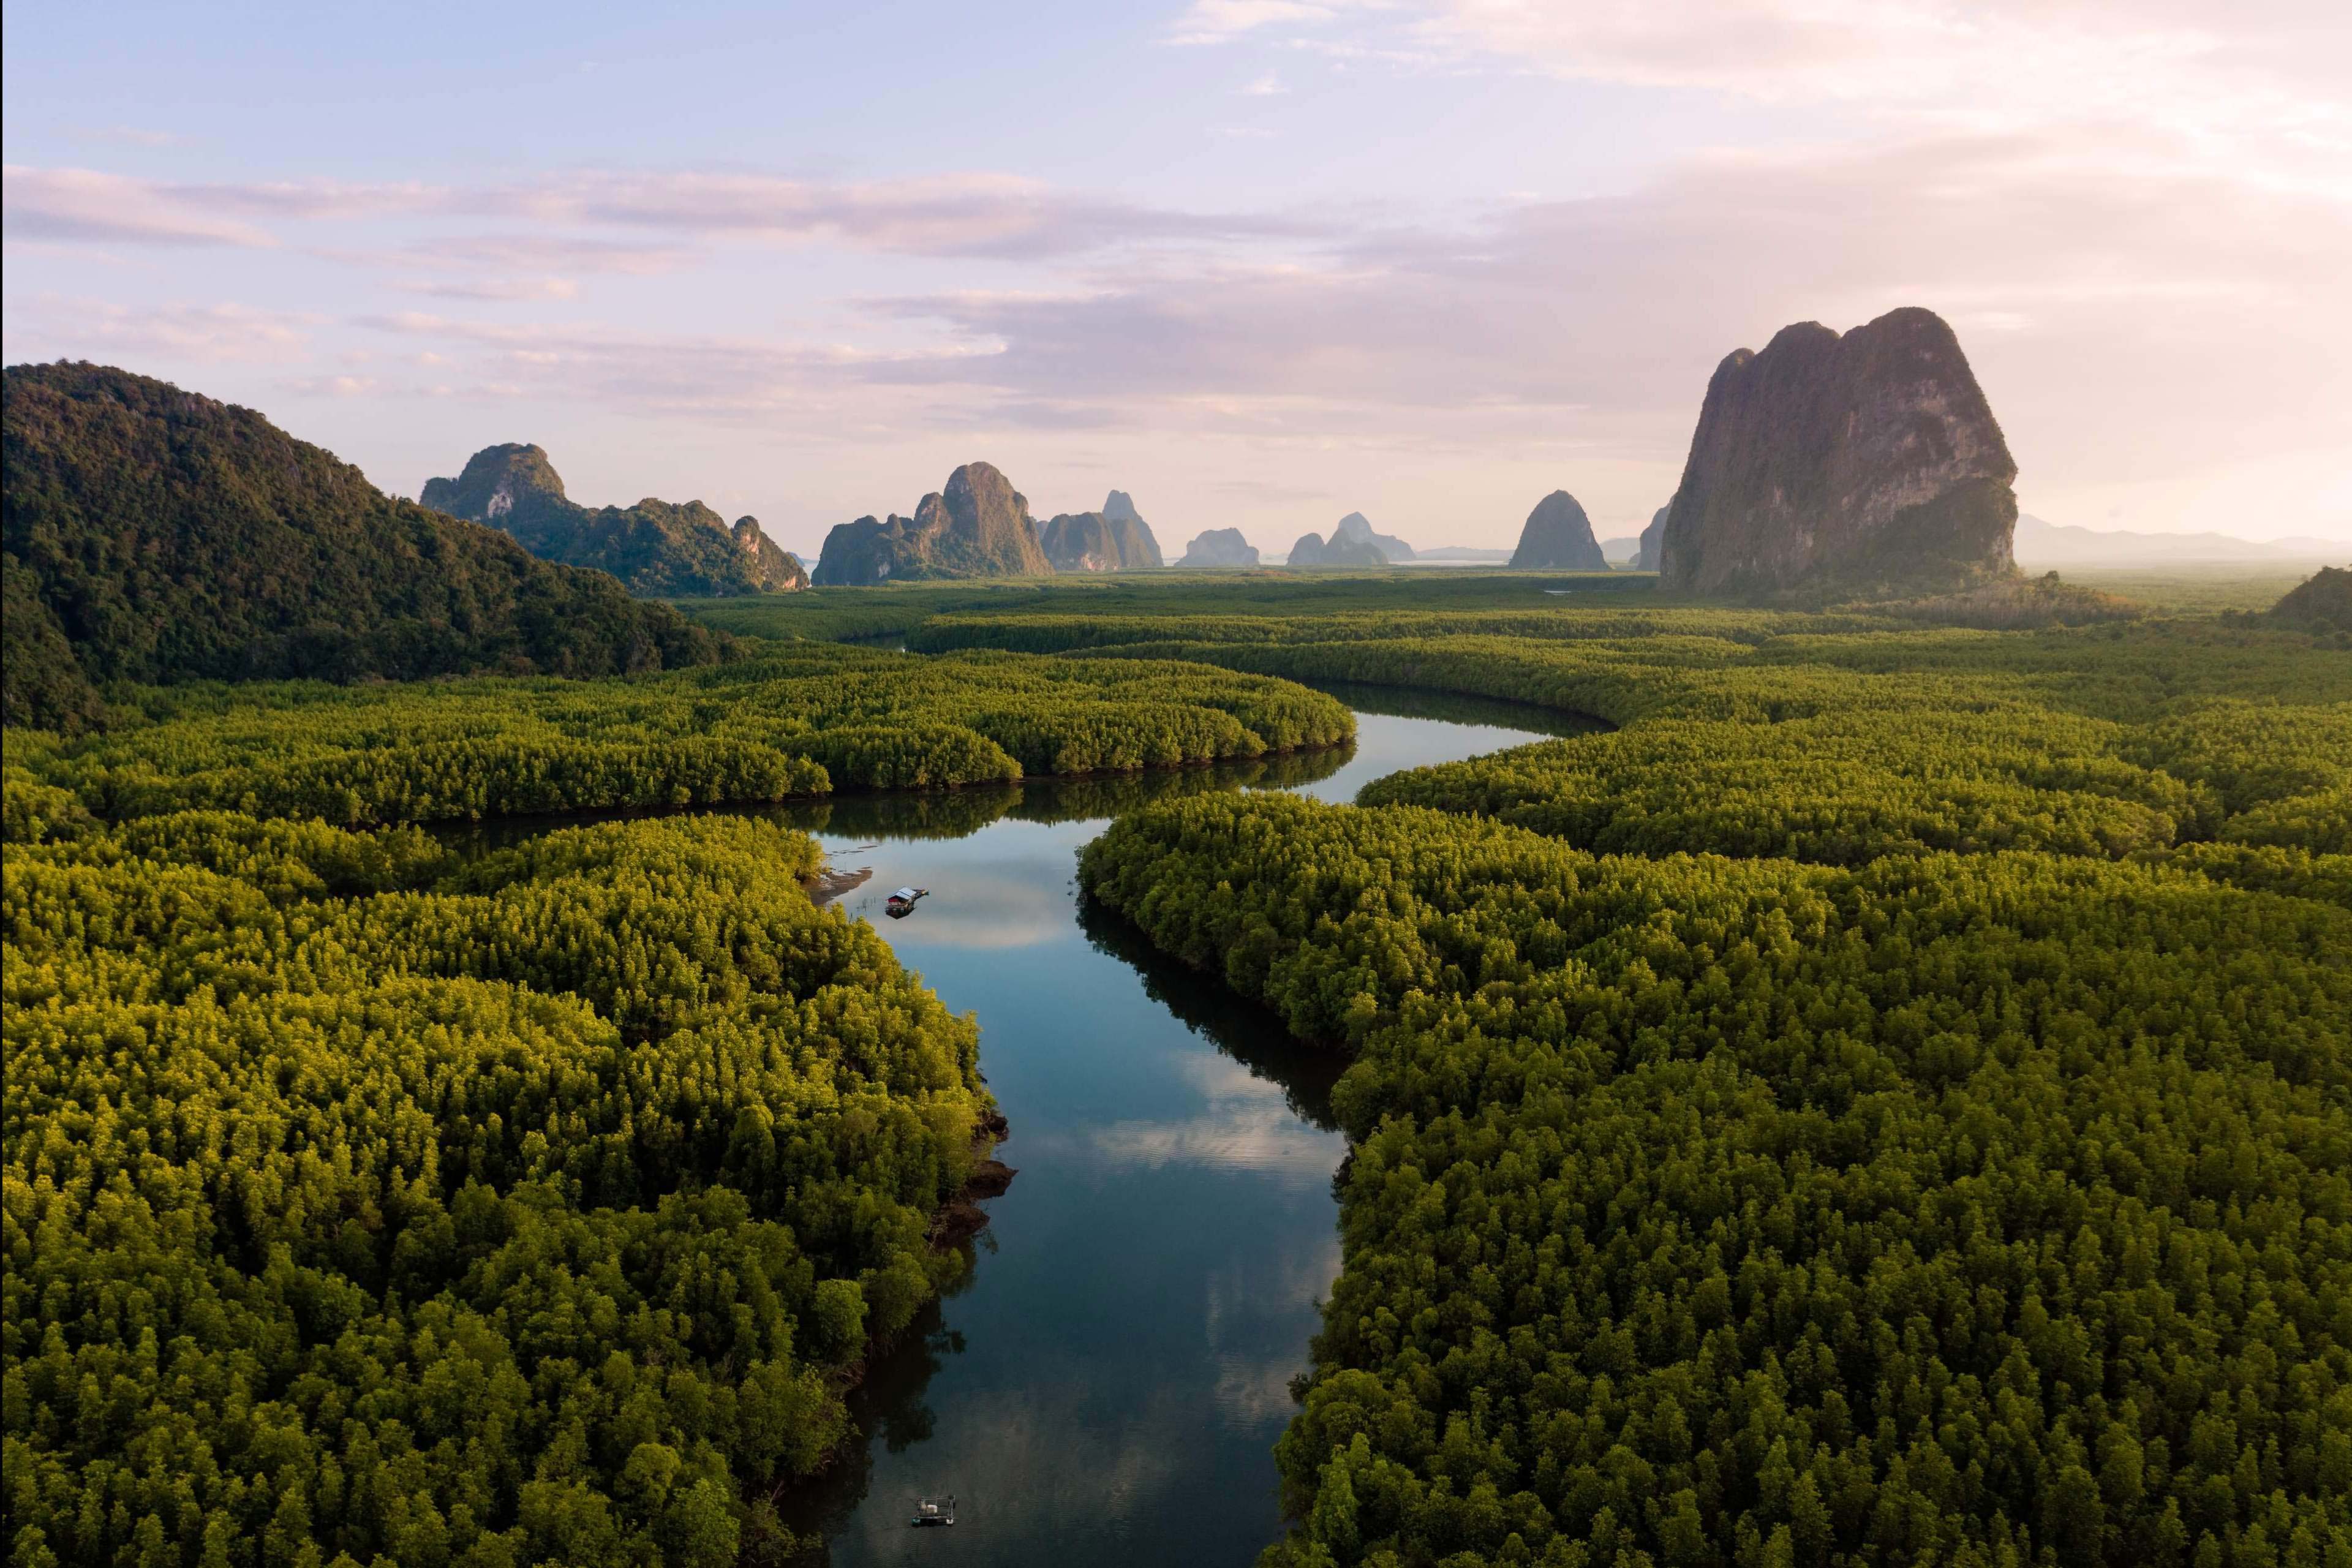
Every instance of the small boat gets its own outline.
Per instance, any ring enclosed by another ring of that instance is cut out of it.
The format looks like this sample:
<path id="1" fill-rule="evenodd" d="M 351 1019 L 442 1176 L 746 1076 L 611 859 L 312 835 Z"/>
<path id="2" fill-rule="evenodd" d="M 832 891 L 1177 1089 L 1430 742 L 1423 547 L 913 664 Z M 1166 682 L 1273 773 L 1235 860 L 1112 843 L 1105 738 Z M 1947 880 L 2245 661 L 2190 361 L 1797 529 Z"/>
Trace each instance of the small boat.
<path id="1" fill-rule="evenodd" d="M 952 1495 L 920 1498 L 909 1524 L 915 1527 L 950 1527 L 956 1522 L 956 1498 Z"/>
<path id="2" fill-rule="evenodd" d="M 902 887 L 887 896 L 886 902 L 886 913 L 894 918 L 902 918 L 912 911 L 915 902 L 928 894 L 928 889 L 907 887 Z"/>

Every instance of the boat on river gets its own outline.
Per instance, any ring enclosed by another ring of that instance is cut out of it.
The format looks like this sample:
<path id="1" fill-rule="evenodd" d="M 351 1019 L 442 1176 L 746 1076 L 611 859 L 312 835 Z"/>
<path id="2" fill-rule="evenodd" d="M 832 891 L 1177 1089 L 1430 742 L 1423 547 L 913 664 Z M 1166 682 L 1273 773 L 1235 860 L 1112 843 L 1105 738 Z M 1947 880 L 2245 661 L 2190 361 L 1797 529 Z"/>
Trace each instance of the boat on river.
<path id="1" fill-rule="evenodd" d="M 909 1521 L 912 1526 L 921 1528 L 952 1526 L 956 1521 L 956 1498 L 952 1495 L 924 1497 L 919 1500 L 914 1515 Z"/>
<path id="2" fill-rule="evenodd" d="M 887 897 L 885 912 L 893 918 L 902 918 L 912 911 L 915 902 L 928 894 L 928 889 L 903 886 Z"/>

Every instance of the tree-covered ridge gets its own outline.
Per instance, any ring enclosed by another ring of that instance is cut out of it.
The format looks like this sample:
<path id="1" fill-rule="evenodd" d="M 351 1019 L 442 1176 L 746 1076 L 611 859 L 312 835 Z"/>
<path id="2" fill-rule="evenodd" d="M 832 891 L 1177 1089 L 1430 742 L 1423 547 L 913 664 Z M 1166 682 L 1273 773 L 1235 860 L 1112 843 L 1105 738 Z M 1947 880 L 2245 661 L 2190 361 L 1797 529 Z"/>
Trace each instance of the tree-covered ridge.
<path id="1" fill-rule="evenodd" d="M 486 678 L 415 685 L 182 687 L 140 692 L 142 721 L 85 738 L 12 732 L 10 765 L 25 780 L 68 791 L 88 814 L 114 820 L 204 806 L 359 825 L 625 806 L 670 806 L 769 800 L 842 790 L 952 787 L 1044 775 L 1116 772 L 1252 756 L 1341 742 L 1354 733 L 1346 706 L 1295 684 L 1191 663 L 1046 658 L 984 652 L 934 660 L 823 645 L 794 645 L 731 665 L 615 683 Z"/>
<path id="2" fill-rule="evenodd" d="M 785 1545 L 761 1501 L 773 1483 L 809 1472 L 844 1431 L 843 1373 L 963 1267 L 927 1241 L 933 1210 L 966 1179 L 987 1097 L 978 1082 L 973 1024 L 950 1016 L 868 928 L 812 907 L 795 879 L 817 860 L 804 836 L 735 818 L 571 829 L 457 869 L 429 839 L 198 812 L 5 848 L 5 1443 L 12 1563 L 726 1563 Z"/>
<path id="3" fill-rule="evenodd" d="M 1295 1032 L 1357 1051 L 1336 1100 L 1356 1148 L 1343 1184 L 1343 1256 L 1304 1410 L 1277 1451 L 1298 1529 L 1272 1563 L 2327 1563 L 2352 1547 L 2352 912 L 2217 884 L 2193 873 L 2041 854 L 1889 855 L 1856 870 L 1706 857 L 1601 857 L 1477 817 L 1404 807 L 1354 809 L 1260 795 L 1191 799 L 1122 820 L 1086 855 L 1082 879 L 1167 949 L 1280 1010 Z"/>
<path id="4" fill-rule="evenodd" d="M 2324 567 L 2272 605 L 2269 615 L 2276 620 L 2317 630 L 2331 630 L 2340 635 L 2352 633 L 2352 568 Z"/>
<path id="5" fill-rule="evenodd" d="M 540 563 L 503 534 L 383 495 L 355 468 L 280 431 L 257 414 L 109 367 L 63 363 L 7 367 L 0 429 L 0 527 L 8 582 L 5 722 L 79 729 L 104 720 L 98 689 L 113 683 L 301 676 L 341 681 L 495 669 L 589 677 L 711 662 L 722 646 L 665 606 L 636 603 L 610 577 Z"/>
<path id="6" fill-rule="evenodd" d="M 1761 626 L 1696 610 L 1679 635 L 1570 637 L 1575 616 L 1549 637 L 1344 635 L 1317 642 L 1306 625 L 1281 623 L 1282 641 L 1150 642 L 1104 648 L 1107 657 L 1185 657 L 1297 679 L 1395 684 L 1498 698 L 1602 716 L 1622 728 L 1374 782 L 1365 803 L 1414 803 L 1500 816 L 1592 848 L 1648 853 L 1692 850 L 1857 864 L 1883 854 L 2011 847 L 2192 861 L 2218 876 L 2334 898 L 2352 871 L 2352 654 L 2306 635 L 2198 622 L 2023 633 Z"/>
<path id="7" fill-rule="evenodd" d="M 2352 706 L 2221 704 L 2153 726 L 2131 726 L 2021 704 L 1985 710 L 1851 710 L 1765 724 L 1721 721 L 1654 721 L 1376 781 L 1363 791 L 1363 804 L 1421 804 L 1496 816 L 1595 850 L 1663 855 L 1683 849 L 1856 865 L 1886 854 L 2025 847 L 2121 858 L 2212 841 L 2352 855 Z"/>

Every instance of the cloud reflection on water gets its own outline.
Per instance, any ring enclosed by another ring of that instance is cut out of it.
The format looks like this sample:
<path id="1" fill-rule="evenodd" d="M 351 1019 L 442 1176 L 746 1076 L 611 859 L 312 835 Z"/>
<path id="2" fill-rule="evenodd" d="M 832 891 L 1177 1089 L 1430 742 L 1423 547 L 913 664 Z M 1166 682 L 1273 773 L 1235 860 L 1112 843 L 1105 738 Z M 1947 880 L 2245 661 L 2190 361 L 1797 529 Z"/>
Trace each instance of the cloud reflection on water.
<path id="1" fill-rule="evenodd" d="M 1258 1076 L 1229 1056 L 1199 1054 L 1180 1058 L 1178 1071 L 1192 1082 L 1205 1101 L 1198 1114 L 1183 1120 L 1125 1120 L 1095 1129 L 1088 1141 L 1094 1152 L 1109 1165 L 1153 1168 L 1180 1163 L 1328 1181 L 1345 1148 L 1339 1137 L 1297 1119 L 1283 1085 Z"/>

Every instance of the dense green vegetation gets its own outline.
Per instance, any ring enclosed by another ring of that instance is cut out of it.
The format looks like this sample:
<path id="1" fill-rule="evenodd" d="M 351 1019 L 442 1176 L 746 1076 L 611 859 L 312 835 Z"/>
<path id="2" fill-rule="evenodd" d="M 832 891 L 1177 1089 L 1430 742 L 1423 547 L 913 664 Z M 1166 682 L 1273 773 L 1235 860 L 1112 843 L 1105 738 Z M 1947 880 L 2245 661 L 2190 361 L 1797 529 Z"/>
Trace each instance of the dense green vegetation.
<path id="1" fill-rule="evenodd" d="M 1660 1563 L 2329 1562 L 2352 1541 L 2352 912 L 2182 874 L 2050 855 L 1889 856 L 1854 871 L 1703 857 L 1601 858 L 1484 819 L 1411 808 L 1349 809 L 1253 795 L 1199 798 L 1123 820 L 1087 857 L 1087 882 L 1168 948 L 1279 1009 L 1295 1031 L 1357 1051 L 1336 1103 L 1356 1146 L 1342 1199 L 1346 1265 L 1316 1348 L 1318 1376 L 1278 1457 L 1301 1527 L 1278 1562 L 1623 1562 L 1635 1550 Z"/>
<path id="2" fill-rule="evenodd" d="M 972 1022 L 950 1017 L 870 929 L 812 908 L 795 879 L 817 860 L 811 840 L 760 822 L 710 817 L 564 830 L 460 866 L 413 829 L 368 835 L 219 812 L 173 814 L 100 833 L 12 779 L 5 867 L 5 1479 L 13 1563 L 729 1563 L 789 1548 L 762 1500 L 770 1486 L 811 1472 L 845 1427 L 840 1388 L 871 1338 L 896 1333 L 964 1261 L 929 1244 L 932 1211 L 964 1181 L 982 1111 Z"/>
<path id="3" fill-rule="evenodd" d="M 2063 574 L 2065 580 L 2095 591 L 2108 593 L 2158 611 L 2208 614 L 2226 610 L 2265 609 L 2303 579 L 2303 572 L 2250 563 L 2218 563 L 2194 569 L 2068 567 Z"/>
<path id="4" fill-rule="evenodd" d="M 1145 574 L 1075 574 L 1056 578 L 896 584 L 883 588 L 824 588 L 772 600 L 680 599 L 677 605 L 701 624 L 724 631 L 772 638 L 830 640 L 905 636 L 933 616 L 958 612 L 1083 616 L 1281 616 L 1320 618 L 1349 611 L 1391 613 L 1557 607 L 1549 588 L 1642 603 L 1654 592 L 1655 577 L 1622 574 L 1512 574 L 1449 568 L 1398 574 L 1300 574 L 1285 567 L 1259 571 L 1168 571 Z"/>
<path id="5" fill-rule="evenodd" d="M 1081 880 L 1159 946 L 1276 1009 L 1294 1032 L 1353 1058 L 1334 1100 L 1355 1150 L 1341 1183 L 1343 1260 L 1301 1412 L 1277 1452 L 1295 1528 L 1268 1563 L 2323 1563 L 2352 1552 L 2352 655 L 2330 636 L 2192 617 L 2015 633 L 1907 627 L 1890 618 L 1561 610 L 1420 616 L 1143 616 L 1083 631 L 1074 616 L 946 616 L 924 640 L 1184 656 L 1266 673 L 1468 692 L 1600 714 L 1622 727 L 1374 782 L 1354 809 L 1262 795 L 1174 801 L 1124 818 L 1086 853 Z"/>
<path id="6" fill-rule="evenodd" d="M 615 683 L 486 678 L 407 685 L 189 686 L 138 691 L 138 720 L 82 738 L 12 732 L 8 765 L 41 784 L 68 791 L 90 815 L 112 820 L 198 807 L 324 819 L 346 826 L 575 810 L 761 801 L 851 789 L 936 788 L 1244 758 L 1345 741 L 1353 724 L 1343 704 L 1292 684 L 1194 664 L 1038 658 L 989 652 L 933 660 L 824 645 L 792 645 L 742 662 Z"/>
<path id="7" fill-rule="evenodd" d="M 587 677 L 711 662 L 726 651 L 721 642 L 665 606 L 634 601 L 610 576 L 540 563 L 504 534 L 383 495 L 356 469 L 279 431 L 259 415 L 104 366 L 62 363 L 8 367 L 0 425 L 0 533 L 6 582 L 5 676 L 0 676 L 0 716 L 8 724 L 81 730 L 106 721 L 100 692 L 115 683 L 303 676 L 338 681 L 489 669 Z"/>

